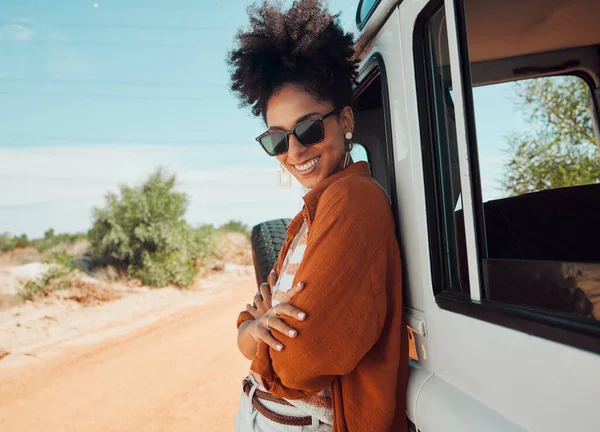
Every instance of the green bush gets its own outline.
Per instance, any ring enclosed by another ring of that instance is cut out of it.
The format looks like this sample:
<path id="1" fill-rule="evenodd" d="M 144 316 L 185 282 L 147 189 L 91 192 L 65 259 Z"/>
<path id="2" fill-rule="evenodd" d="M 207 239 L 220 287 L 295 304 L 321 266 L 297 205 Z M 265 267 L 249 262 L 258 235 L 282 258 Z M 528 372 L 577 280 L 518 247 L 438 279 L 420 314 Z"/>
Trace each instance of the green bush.
<path id="1" fill-rule="evenodd" d="M 193 239 L 197 252 L 197 258 L 202 265 L 208 265 L 212 259 L 217 258 L 219 253 L 218 249 L 217 236 L 218 230 L 213 225 L 207 224 L 208 225 L 203 225 L 193 230 Z"/>
<path id="2" fill-rule="evenodd" d="M 15 244 L 16 248 L 25 248 L 31 246 L 31 242 L 28 238 L 26 234 L 22 234 L 19 238 L 15 238 Z"/>
<path id="3" fill-rule="evenodd" d="M 35 239 L 31 241 L 31 245 L 35 248 L 40 252 L 44 252 L 53 248 L 61 244 L 69 243 L 73 243 L 79 240 L 86 239 L 87 235 L 84 233 L 66 234 L 61 234 L 55 235 L 54 229 L 50 228 L 49 230 L 45 232 L 44 237 L 39 239 Z"/>
<path id="4" fill-rule="evenodd" d="M 247 234 L 249 234 L 250 230 L 248 226 L 240 221 L 236 221 L 232 220 L 222 225 L 219 229 L 223 231 L 230 232 L 237 232 Z"/>
<path id="5" fill-rule="evenodd" d="M 0 252 L 8 252 L 14 250 L 16 247 L 16 240 L 11 236 L 7 233 L 2 233 L 4 234 L 0 234 Z"/>
<path id="6" fill-rule="evenodd" d="M 49 264 L 57 264 L 63 267 L 71 270 L 75 270 L 75 266 L 73 262 L 74 258 L 73 256 L 69 254 L 65 251 L 58 251 L 60 252 L 55 252 L 49 255 L 43 262 Z"/>
<path id="7" fill-rule="evenodd" d="M 71 276 L 74 272 L 74 268 L 69 268 L 62 265 L 55 265 L 51 267 L 36 280 L 28 281 L 23 285 L 23 289 L 20 294 L 23 299 L 33 301 L 35 297 L 44 296 L 48 296 L 53 291 L 66 289 L 71 286 Z"/>
<path id="8" fill-rule="evenodd" d="M 93 225 L 88 235 L 91 245 L 91 254 L 102 257 L 114 257 L 127 266 L 129 275 L 141 279 L 144 284 L 157 287 L 162 287 L 170 283 L 183 287 L 191 284 L 198 269 L 199 248 L 194 231 L 183 218 L 188 204 L 186 195 L 175 190 L 176 176 L 167 176 L 161 168 L 149 177 L 145 183 L 138 187 L 121 186 L 119 194 L 108 193 L 105 207 L 93 209 Z"/>
<path id="9" fill-rule="evenodd" d="M 0 252 L 8 252 L 18 248 L 32 247 L 36 249 L 40 252 L 44 252 L 64 243 L 72 243 L 78 240 L 86 238 L 86 234 L 82 233 L 68 234 L 62 234 L 56 235 L 52 228 L 46 231 L 43 238 L 31 240 L 24 233 L 20 236 L 12 236 L 7 233 L 0 234 Z"/>

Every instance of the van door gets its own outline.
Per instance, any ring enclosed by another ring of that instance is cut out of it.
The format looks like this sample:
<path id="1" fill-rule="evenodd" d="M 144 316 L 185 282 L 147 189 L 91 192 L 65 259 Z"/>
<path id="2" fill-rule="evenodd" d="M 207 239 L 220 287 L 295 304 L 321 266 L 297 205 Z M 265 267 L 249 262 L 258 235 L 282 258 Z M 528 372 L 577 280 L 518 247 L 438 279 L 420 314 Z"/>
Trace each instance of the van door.
<path id="1" fill-rule="evenodd" d="M 500 74 L 505 60 L 514 61 L 518 54 L 528 61 L 539 51 L 578 48 L 580 43 L 599 44 L 600 34 L 582 10 L 594 11 L 598 2 L 587 1 L 562 2 L 560 9 L 544 1 L 499 2 L 490 0 L 429 1 L 419 12 L 413 26 L 414 82 L 417 96 L 414 100 L 407 94 L 407 106 L 413 102 L 418 112 L 424 188 L 427 216 L 431 287 L 423 283 L 424 297 L 423 310 L 427 327 L 427 362 L 420 358 L 412 364 L 411 380 L 420 384 L 410 390 L 415 407 L 407 407 L 417 428 L 423 431 L 561 431 L 565 430 L 594 431 L 599 428 L 593 406 L 600 396 L 600 322 L 588 303 L 577 298 L 578 288 L 593 298 L 599 286 L 600 261 L 591 254 L 584 264 L 558 258 L 551 260 L 528 256 L 507 208 L 519 210 L 528 221 L 540 216 L 540 203 L 530 206 L 531 198 L 557 196 L 572 204 L 555 208 L 552 217 L 563 224 L 556 227 L 558 233 L 567 227 L 566 214 L 578 221 L 598 200 L 588 199 L 596 184 L 562 192 L 543 191 L 501 202 L 483 202 L 481 177 L 486 174 L 480 167 L 482 144 L 476 139 L 486 124 L 476 122 L 472 70 Z M 510 73 L 554 74 L 581 64 L 570 61 L 543 67 L 534 63 L 510 69 Z M 496 255 L 498 239 L 516 241 L 518 256 L 499 259 Z M 406 1 L 399 6 L 401 23 L 409 25 L 416 2 Z M 596 235 L 597 229 L 590 226 L 586 236 L 579 237 L 581 246 Z M 552 35 L 550 31 L 566 30 L 569 22 L 577 35 Z M 503 222 L 506 229 L 501 236 L 489 229 L 498 225 L 492 217 Z M 548 17 L 560 12 L 560 18 L 551 26 L 546 26 Z M 531 24 L 518 28 L 522 41 L 515 39 L 516 22 Z M 575 201 L 591 203 L 569 213 Z M 574 266 L 590 277 L 570 273 Z M 553 236 L 536 236 L 539 240 L 554 241 Z M 556 47 L 542 45 L 551 40 L 558 42 Z M 596 91 L 597 83 L 592 79 L 589 85 Z M 497 56 L 491 60 L 486 56 L 493 51 Z M 469 56 L 470 51 L 478 56 L 473 62 Z M 568 40 L 573 42 L 573 47 L 564 47 Z M 472 40 L 466 30 L 474 29 Z M 572 309 L 562 307 L 571 301 Z M 585 39 L 595 32 L 596 39 Z M 504 41 L 508 38 L 513 41 L 507 46 Z"/>

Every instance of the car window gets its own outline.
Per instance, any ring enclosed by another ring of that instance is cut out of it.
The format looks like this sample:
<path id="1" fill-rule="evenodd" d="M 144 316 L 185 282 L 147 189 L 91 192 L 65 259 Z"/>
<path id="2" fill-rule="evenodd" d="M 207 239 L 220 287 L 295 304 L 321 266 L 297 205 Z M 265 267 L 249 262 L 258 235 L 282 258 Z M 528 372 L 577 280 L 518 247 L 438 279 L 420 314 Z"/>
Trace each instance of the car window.
<path id="1" fill-rule="evenodd" d="M 576 76 L 552 76 L 478 87 L 473 90 L 485 225 L 487 241 L 487 290 L 489 299 L 531 306 L 600 319 L 600 258 L 597 245 L 600 238 L 597 215 L 600 210 L 600 156 L 591 118 L 595 113 L 590 100 L 590 89 L 585 80 Z"/>
<path id="2" fill-rule="evenodd" d="M 470 172 L 473 187 L 481 200 L 475 203 L 481 213 L 485 248 L 481 252 L 480 266 L 483 286 L 482 299 L 541 311 L 568 318 L 597 321 L 600 317 L 600 230 L 597 222 L 600 211 L 600 159 L 593 118 L 597 116 L 585 72 L 537 77 L 481 86 L 473 88 L 474 118 L 477 134 L 477 144 L 470 156 L 477 158 L 479 170 Z M 429 77 L 430 117 L 434 119 L 432 167 L 439 196 L 437 213 L 443 236 L 443 258 L 446 275 L 443 291 L 465 291 L 468 275 L 464 219 L 461 200 L 454 113 L 444 9 L 440 9 L 426 24 L 427 64 Z"/>
<path id="3" fill-rule="evenodd" d="M 365 162 L 369 162 L 369 160 L 367 152 L 365 148 L 362 144 L 356 143 L 354 143 L 353 148 L 351 152 L 352 160 L 355 162 L 363 161 Z"/>

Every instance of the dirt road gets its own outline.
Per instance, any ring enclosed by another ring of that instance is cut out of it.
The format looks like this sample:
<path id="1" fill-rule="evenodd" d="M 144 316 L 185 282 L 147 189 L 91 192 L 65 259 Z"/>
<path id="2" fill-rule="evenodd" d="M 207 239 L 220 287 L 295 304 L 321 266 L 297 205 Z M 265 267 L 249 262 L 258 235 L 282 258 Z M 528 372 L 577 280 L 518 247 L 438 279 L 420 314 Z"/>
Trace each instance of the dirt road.
<path id="1" fill-rule="evenodd" d="M 88 345 L 53 347 L 54 353 L 36 353 L 38 358 L 19 366 L 0 366 L 0 432 L 63 432 L 70 431 L 98 432 L 125 431 L 130 432 L 177 431 L 231 431 L 239 400 L 241 380 L 250 365 L 237 351 L 235 340 L 235 320 L 239 311 L 255 291 L 253 278 L 247 278 L 223 288 L 224 294 L 203 305 L 191 307 L 143 328 Z"/>

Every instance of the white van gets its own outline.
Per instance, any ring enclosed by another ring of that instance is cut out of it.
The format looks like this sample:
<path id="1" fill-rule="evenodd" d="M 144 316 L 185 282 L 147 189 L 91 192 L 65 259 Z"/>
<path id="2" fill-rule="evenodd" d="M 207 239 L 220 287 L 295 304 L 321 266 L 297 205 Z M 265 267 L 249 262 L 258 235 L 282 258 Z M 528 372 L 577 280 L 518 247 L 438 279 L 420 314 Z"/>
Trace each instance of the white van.
<path id="1" fill-rule="evenodd" d="M 580 185 L 501 198 L 490 196 L 485 187 L 491 174 L 480 167 L 488 145 L 485 130 L 491 122 L 478 122 L 475 113 L 501 103 L 498 92 L 490 91 L 480 107 L 473 95 L 505 83 L 524 80 L 579 79 L 588 86 L 591 97 L 580 100 L 582 110 L 591 110 L 592 123 L 597 126 L 600 103 L 600 0 L 360 0 L 356 20 L 359 35 L 356 50 L 361 66 L 355 101 L 357 142 L 363 145 L 361 154 L 370 162 L 373 176 L 390 195 L 397 219 L 398 237 L 403 255 L 405 302 L 412 357 L 407 407 L 412 430 L 426 432 L 453 431 L 600 431 L 600 183 Z M 284 239 L 285 222 L 275 221 L 256 226 L 253 236 L 257 281 L 264 280 Z M 510 116 L 496 121 L 512 121 Z"/>

